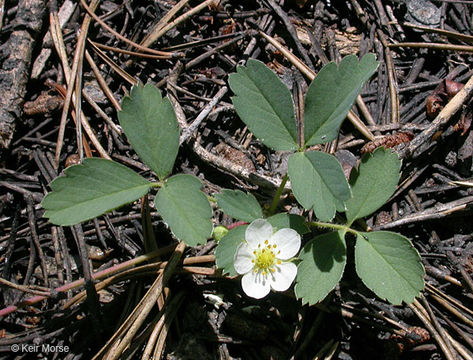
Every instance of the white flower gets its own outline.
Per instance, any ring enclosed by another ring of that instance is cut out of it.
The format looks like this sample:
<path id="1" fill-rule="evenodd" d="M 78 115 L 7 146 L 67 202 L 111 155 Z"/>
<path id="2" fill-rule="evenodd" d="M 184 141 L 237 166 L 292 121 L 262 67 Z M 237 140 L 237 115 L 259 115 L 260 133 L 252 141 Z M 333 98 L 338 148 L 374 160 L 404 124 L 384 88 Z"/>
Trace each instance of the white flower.
<path id="1" fill-rule="evenodd" d="M 297 271 L 297 266 L 288 260 L 296 255 L 301 245 L 301 239 L 299 234 L 295 230 L 288 228 L 284 228 L 279 230 L 275 233 L 270 223 L 263 219 L 257 219 L 250 224 L 246 229 L 245 238 L 246 242 L 239 245 L 234 257 L 234 267 L 237 273 L 242 274 L 242 287 L 245 293 L 249 296 L 258 299 L 265 297 L 271 289 L 275 291 L 284 291 L 288 289 L 296 277 Z"/>

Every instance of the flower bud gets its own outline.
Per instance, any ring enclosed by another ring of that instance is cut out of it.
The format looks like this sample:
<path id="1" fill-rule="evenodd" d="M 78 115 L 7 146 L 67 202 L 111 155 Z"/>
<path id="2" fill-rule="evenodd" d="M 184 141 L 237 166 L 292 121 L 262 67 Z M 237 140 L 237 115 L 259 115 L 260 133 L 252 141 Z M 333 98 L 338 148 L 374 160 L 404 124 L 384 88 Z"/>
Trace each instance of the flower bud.
<path id="1" fill-rule="evenodd" d="M 213 231 L 213 237 L 215 240 L 215 241 L 219 242 L 229 231 L 225 226 L 219 225 L 220 226 L 216 226 Z"/>

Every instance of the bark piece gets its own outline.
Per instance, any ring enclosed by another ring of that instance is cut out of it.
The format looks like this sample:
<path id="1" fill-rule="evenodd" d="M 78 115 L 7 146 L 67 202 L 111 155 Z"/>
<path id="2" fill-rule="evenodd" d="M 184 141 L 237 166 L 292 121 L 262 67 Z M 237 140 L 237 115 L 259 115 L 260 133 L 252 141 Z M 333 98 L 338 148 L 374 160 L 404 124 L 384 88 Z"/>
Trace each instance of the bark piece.
<path id="1" fill-rule="evenodd" d="M 3 60 L 0 70 L 0 148 L 8 148 L 14 133 L 16 123 L 21 118 L 25 92 L 30 70 L 32 52 L 35 42 L 35 38 L 41 30 L 43 19 L 46 12 L 46 0 L 20 0 L 18 7 L 18 12 L 15 22 L 15 29 L 11 34 L 7 42 L 2 46 L 0 55 Z"/>

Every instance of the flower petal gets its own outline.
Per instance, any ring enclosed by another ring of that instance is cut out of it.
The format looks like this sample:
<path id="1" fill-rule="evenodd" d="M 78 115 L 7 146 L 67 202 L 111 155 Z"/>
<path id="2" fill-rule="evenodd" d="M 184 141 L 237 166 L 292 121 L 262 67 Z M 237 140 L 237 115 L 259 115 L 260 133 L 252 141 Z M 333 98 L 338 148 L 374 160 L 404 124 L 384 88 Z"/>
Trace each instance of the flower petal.
<path id="1" fill-rule="evenodd" d="M 291 285 L 295 278 L 297 274 L 297 266 L 291 262 L 287 262 L 281 264 L 276 267 L 276 271 L 271 274 L 270 281 L 270 286 L 273 290 L 278 291 L 284 291 L 288 289 Z"/>
<path id="2" fill-rule="evenodd" d="M 277 231 L 270 239 L 270 243 L 277 245 L 276 252 L 276 257 L 282 260 L 286 260 L 296 255 L 300 248 L 301 244 L 301 238 L 299 234 L 295 230 L 288 228 L 284 228 Z"/>
<path id="3" fill-rule="evenodd" d="M 243 290 L 248 296 L 253 298 L 260 299 L 266 296 L 270 291 L 270 279 L 268 276 L 264 276 L 260 273 L 255 273 L 253 270 L 242 277 L 242 286 Z"/>
<path id="4" fill-rule="evenodd" d="M 247 228 L 245 234 L 245 239 L 251 248 L 257 248 L 258 244 L 259 244 L 270 238 L 273 234 L 273 228 L 270 223 L 263 219 L 255 219 Z"/>
<path id="5" fill-rule="evenodd" d="M 238 274 L 245 274 L 252 270 L 254 265 L 252 262 L 254 256 L 247 243 L 241 243 L 238 247 L 235 253 L 234 258 L 234 268 Z"/>

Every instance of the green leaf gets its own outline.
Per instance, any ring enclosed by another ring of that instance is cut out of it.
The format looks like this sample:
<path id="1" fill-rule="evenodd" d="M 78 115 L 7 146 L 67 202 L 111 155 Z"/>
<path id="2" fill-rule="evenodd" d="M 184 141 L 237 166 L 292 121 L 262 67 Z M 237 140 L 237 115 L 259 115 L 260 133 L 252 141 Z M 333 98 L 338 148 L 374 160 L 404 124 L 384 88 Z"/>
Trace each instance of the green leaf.
<path id="1" fill-rule="evenodd" d="M 307 233 L 310 231 L 307 225 L 306 226 L 306 221 L 304 217 L 295 214 L 279 213 L 266 219 L 275 229 L 275 231 L 284 228 L 291 228 L 295 230 L 302 235 Z"/>
<path id="2" fill-rule="evenodd" d="M 380 232 L 361 233 L 357 238 L 355 250 L 355 263 L 357 273 L 365 285 L 375 293 L 379 297 L 387 300 L 393 304 L 398 305 L 403 302 L 412 303 L 415 297 L 419 295 L 424 286 L 423 275 L 424 277 L 424 268 L 420 260 L 420 256 L 409 240 L 403 236 L 399 234 L 391 232 L 379 231 Z"/>
<path id="3" fill-rule="evenodd" d="M 275 74 L 265 65 L 261 62 L 250 58 L 246 67 L 239 66 L 236 73 L 229 75 L 229 84 L 236 96 L 232 97 L 233 104 L 237 113 L 253 134 L 267 146 L 275 150 L 295 150 L 298 148 L 297 141 L 297 131 L 295 117 L 294 107 L 291 95 L 288 89 Z"/>
<path id="4" fill-rule="evenodd" d="M 378 64 L 374 54 L 367 54 L 359 61 L 355 55 L 345 56 L 338 66 L 332 62 L 324 66 L 310 85 L 308 92 L 305 99 L 305 112 L 304 127 L 305 145 L 309 146 L 327 142 L 336 138 L 340 126 L 361 90 L 364 84 L 372 75 L 376 71 Z"/>
<path id="5" fill-rule="evenodd" d="M 330 232 L 316 237 L 304 246 L 299 255 L 301 261 L 298 266 L 295 289 L 296 296 L 301 299 L 303 304 L 307 303 L 312 305 L 323 300 L 335 287 L 342 277 L 346 262 L 346 246 L 341 232 Z"/>
<path id="6" fill-rule="evenodd" d="M 225 189 L 219 194 L 215 195 L 218 205 L 223 211 L 223 212 L 232 217 L 239 220 L 250 222 L 263 216 L 262 210 L 257 200 L 252 194 L 243 192 L 239 190 L 231 190 Z"/>
<path id="7" fill-rule="evenodd" d="M 212 210 L 205 194 L 200 189 L 202 185 L 199 179 L 194 176 L 181 174 L 170 177 L 164 184 L 157 194 L 155 201 L 155 205 L 160 215 L 176 237 L 184 242 L 189 246 L 195 246 L 206 242 L 207 238 L 211 237 L 212 229 Z"/>
<path id="8" fill-rule="evenodd" d="M 238 247 L 241 243 L 245 241 L 245 232 L 248 225 L 239 226 L 231 230 L 220 240 L 216 249 L 215 254 L 216 264 L 219 269 L 222 269 L 222 273 L 230 276 L 234 276 L 238 275 L 234 268 L 233 261 L 234 263 L 234 256 Z"/>
<path id="9" fill-rule="evenodd" d="M 124 98 L 122 104 L 122 109 L 118 114 L 119 121 L 130 143 L 143 162 L 151 168 L 158 176 L 161 180 L 171 173 L 178 152 L 179 144 L 179 128 L 173 108 L 168 98 L 162 98 L 158 89 L 150 83 L 144 86 L 140 85 L 133 86 L 129 97 Z"/>
<path id="10" fill-rule="evenodd" d="M 344 208 L 342 202 L 350 198 L 350 189 L 341 166 L 334 156 L 318 151 L 296 152 L 288 158 L 288 173 L 291 183 L 292 190 L 297 200 L 305 209 L 309 210 L 313 207 L 317 217 L 323 221 L 328 221 L 332 220 L 337 209 Z"/>
<path id="11" fill-rule="evenodd" d="M 391 152 L 391 150 L 382 148 L 378 148 L 373 154 L 367 154 L 363 157 L 360 165 L 357 171 L 352 171 L 350 181 L 353 196 L 346 203 L 346 214 L 349 225 L 355 220 L 371 214 L 385 203 L 395 191 L 399 180 L 400 174 L 401 162 L 396 154 Z"/>
<path id="12" fill-rule="evenodd" d="M 97 158 L 86 158 L 81 164 L 68 167 L 65 171 L 65 176 L 61 176 L 52 181 L 50 185 L 52 192 L 48 193 L 42 202 L 42 207 L 47 211 L 43 214 L 51 223 L 64 226 L 71 225 L 94 218 L 107 212 L 138 199 L 147 193 L 152 184 L 125 166 L 109 160 Z"/>

